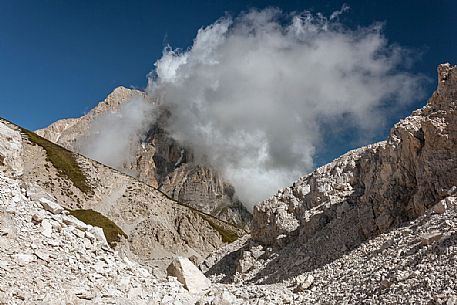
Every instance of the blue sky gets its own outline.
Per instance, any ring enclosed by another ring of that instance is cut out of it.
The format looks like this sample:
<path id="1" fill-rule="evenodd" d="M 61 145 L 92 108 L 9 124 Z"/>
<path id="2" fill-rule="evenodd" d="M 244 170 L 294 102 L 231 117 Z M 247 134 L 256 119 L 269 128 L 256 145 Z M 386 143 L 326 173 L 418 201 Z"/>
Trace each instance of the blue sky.
<path id="1" fill-rule="evenodd" d="M 432 1 L 233 1 L 113 1 L 10 1 L 0 0 L 0 116 L 30 129 L 41 128 L 61 118 L 78 117 L 88 111 L 119 85 L 141 88 L 146 86 L 146 76 L 153 68 L 154 62 L 161 57 L 164 46 L 168 44 L 185 49 L 191 45 L 197 31 L 200 27 L 210 24 L 227 13 L 234 15 L 251 8 L 277 7 L 287 12 L 308 10 L 329 14 L 346 3 L 352 8 L 340 18 L 343 23 L 352 27 L 369 25 L 375 22 L 384 22 L 384 34 L 390 41 L 415 50 L 418 58 L 411 68 L 412 72 L 425 74 L 433 81 L 428 85 L 426 97 L 430 95 L 435 86 L 436 66 L 443 62 L 457 63 L 457 17 L 457 2 L 452 0 Z M 334 143 L 339 147 L 321 153 L 320 160 L 324 161 L 351 147 L 343 143 Z M 425 99 L 390 117 L 392 123 L 425 103 Z M 388 132 L 386 127 L 380 139 Z"/>

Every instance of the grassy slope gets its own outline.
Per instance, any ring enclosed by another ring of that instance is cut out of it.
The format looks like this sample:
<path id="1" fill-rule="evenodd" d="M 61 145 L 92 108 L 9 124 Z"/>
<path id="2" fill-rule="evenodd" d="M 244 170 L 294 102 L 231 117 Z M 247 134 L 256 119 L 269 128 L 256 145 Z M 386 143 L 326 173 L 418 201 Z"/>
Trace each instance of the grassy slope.
<path id="1" fill-rule="evenodd" d="M 200 214 L 200 215 L 204 220 L 208 222 L 209 225 L 221 235 L 222 239 L 222 241 L 226 243 L 230 243 L 235 241 L 240 237 L 238 233 L 234 230 L 229 229 L 227 226 L 217 222 L 213 219 L 204 214 Z"/>
<path id="2" fill-rule="evenodd" d="M 59 174 L 71 180 L 75 186 L 83 192 L 90 195 L 93 191 L 77 162 L 74 153 L 37 135 L 33 132 L 18 126 L 24 135 L 33 143 L 42 147 L 46 152 L 48 159 L 57 170 Z M 166 197 L 177 204 L 190 209 L 201 217 L 215 230 L 221 235 L 223 242 L 230 243 L 238 239 L 245 231 L 238 228 L 234 225 L 221 220 L 209 214 L 204 213 L 193 208 L 183 203 L 177 201 L 170 197 L 162 191 L 158 190 Z M 82 221 L 95 226 L 101 227 L 105 230 L 106 226 L 108 233 L 106 231 L 104 235 L 111 234 L 110 240 L 117 241 L 120 235 L 126 236 L 119 227 L 101 214 L 96 216 L 95 213 L 100 213 L 90 210 L 76 210 L 71 212 L 76 214 L 73 215 Z M 116 229 L 107 222 L 111 222 L 117 229 Z M 107 221 L 100 217 L 100 215 L 106 218 Z M 100 224 L 95 222 L 100 220 Z M 16 126 L 15 124 L 4 120 Z"/>
<path id="3" fill-rule="evenodd" d="M 20 128 L 22 133 L 33 143 L 42 147 L 46 152 L 47 158 L 52 164 L 61 176 L 69 179 L 74 185 L 76 187 L 86 194 L 91 194 L 93 191 L 91 187 L 87 181 L 86 177 L 80 168 L 76 160 L 74 153 L 41 137 L 34 133 L 23 128 Z"/>
<path id="4" fill-rule="evenodd" d="M 128 236 L 113 222 L 108 218 L 100 213 L 90 209 L 87 210 L 82 209 L 78 210 L 73 210 L 69 213 L 85 223 L 102 228 L 104 232 L 106 238 L 110 246 L 114 248 L 116 244 L 120 241 L 121 235 L 128 239 Z"/>

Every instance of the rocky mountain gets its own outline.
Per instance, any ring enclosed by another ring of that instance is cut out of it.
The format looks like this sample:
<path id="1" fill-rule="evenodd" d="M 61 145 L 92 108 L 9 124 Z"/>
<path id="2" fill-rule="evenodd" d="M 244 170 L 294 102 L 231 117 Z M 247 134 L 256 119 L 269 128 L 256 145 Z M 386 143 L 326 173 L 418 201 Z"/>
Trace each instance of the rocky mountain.
<path id="1" fill-rule="evenodd" d="M 339 247 L 354 248 L 361 240 L 365 240 L 422 215 L 434 204 L 454 194 L 457 184 L 457 115 L 457 70 L 449 65 L 440 65 L 438 72 L 439 78 L 437 90 L 425 106 L 394 126 L 387 140 L 352 151 L 295 182 L 293 186 L 280 191 L 274 197 L 259 204 L 254 208 L 253 238 L 266 244 L 282 244 L 289 238 L 299 238 L 304 241 L 308 240 L 317 232 L 332 226 L 338 227 L 339 235 Z M 346 228 L 357 234 L 346 234 L 342 228 Z"/>
<path id="2" fill-rule="evenodd" d="M 97 162 L 71 152 L 32 133 L 3 120 L 0 123 L 0 154 L 2 158 L 2 165 L 18 176 L 30 199 L 39 202 L 47 201 L 58 202 L 73 215 L 86 222 L 103 227 L 109 243 L 130 257 L 152 266 L 165 268 L 174 256 L 181 255 L 188 257 L 193 256 L 198 261 L 227 242 L 231 242 L 243 234 L 243 231 L 210 215 L 205 214 L 172 199 L 162 192 L 133 178 Z"/>
<path id="3" fill-rule="evenodd" d="M 395 125 L 386 141 L 356 149 L 305 176 L 255 207 L 251 233 L 233 241 L 241 232 L 211 216 L 180 204 L 148 185 L 99 163 L 70 152 L 6 121 L 0 124 L 0 302 L 8 304 L 198 304 L 203 305 L 254 304 L 457 304 L 457 83 L 457 67 L 446 64 L 438 67 L 438 88 L 426 105 Z M 167 279 L 161 273 L 167 265 Z"/>
<path id="4" fill-rule="evenodd" d="M 237 301 L 235 296 L 222 285 L 210 283 L 195 265 L 210 253 L 228 242 L 232 242 L 242 235 L 243 231 L 212 216 L 173 200 L 160 191 L 118 171 L 65 149 L 29 131 L 0 118 L 0 304 L 219 304 L 229 304 Z M 165 266 L 172 277 L 164 278 Z"/>
<path id="5" fill-rule="evenodd" d="M 165 127 L 168 119 L 172 119 L 168 111 L 158 108 L 157 121 L 153 123 L 145 134 L 143 141 L 136 143 L 135 156 L 132 161 L 125 164 L 119 170 L 129 174 L 149 185 L 158 188 L 172 198 L 185 203 L 199 210 L 244 228 L 248 227 L 251 219 L 251 215 L 236 197 L 234 188 L 227 182 L 213 169 L 193 162 L 193 156 L 190 149 L 183 147 L 168 134 Z M 158 102 L 147 97 L 144 92 L 123 87 L 118 87 L 104 100 L 88 113 L 80 118 L 60 120 L 43 129 L 37 130 L 37 134 L 72 151 L 81 152 L 81 143 L 90 133 L 91 123 L 100 116 L 108 112 L 116 112 L 124 104 L 136 97 L 140 97 L 148 99 L 150 103 L 157 104 Z"/>
<path id="6" fill-rule="evenodd" d="M 299 276 L 302 284 L 296 289 L 304 291 L 310 303 L 429 303 L 455 296 L 457 285 L 454 266 L 457 255 L 456 225 L 457 165 L 457 67 L 446 64 L 438 67 L 438 88 L 426 105 L 395 125 L 387 140 L 351 151 L 330 163 L 301 178 L 290 187 L 280 190 L 275 196 L 256 205 L 253 214 L 252 237 L 231 252 L 214 254 L 203 267 L 209 268 L 208 274 L 219 274 L 223 282 L 240 281 L 259 284 L 290 283 Z"/>

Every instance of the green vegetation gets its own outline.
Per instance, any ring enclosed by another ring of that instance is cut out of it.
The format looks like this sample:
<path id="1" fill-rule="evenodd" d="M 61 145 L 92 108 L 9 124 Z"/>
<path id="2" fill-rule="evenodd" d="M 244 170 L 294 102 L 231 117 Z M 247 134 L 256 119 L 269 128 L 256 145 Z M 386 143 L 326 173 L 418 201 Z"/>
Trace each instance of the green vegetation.
<path id="1" fill-rule="evenodd" d="M 227 243 L 231 243 L 237 240 L 241 236 L 238 230 L 241 230 L 247 233 L 245 229 L 239 228 L 234 224 L 221 220 L 214 216 L 200 211 L 197 209 L 189 205 L 182 202 L 178 201 L 171 197 L 167 194 L 159 189 L 155 189 L 158 191 L 164 196 L 168 199 L 174 202 L 179 205 L 189 209 L 200 216 L 206 221 L 207 221 L 209 225 L 221 235 L 223 242 Z"/>
<path id="2" fill-rule="evenodd" d="M 90 209 L 87 210 L 83 209 L 75 210 L 70 211 L 70 214 L 87 224 L 99 227 L 103 229 L 105 236 L 110 246 L 114 248 L 116 244 L 120 241 L 121 235 L 128 239 L 128 236 L 113 222 L 110 219 L 98 212 Z"/>
<path id="3" fill-rule="evenodd" d="M 90 194 L 93 192 L 91 187 L 88 183 L 86 177 L 83 173 L 77 162 L 74 154 L 70 151 L 43 138 L 28 130 L 21 128 L 22 133 L 26 135 L 31 142 L 42 147 L 46 152 L 47 156 L 47 160 L 49 160 L 56 169 L 61 177 L 70 179 L 73 182 L 74 186 L 81 190 L 83 193 Z"/>
<path id="4" fill-rule="evenodd" d="M 26 129 L 18 127 L 25 136 L 33 143 L 42 147 L 46 152 L 47 158 L 57 170 L 61 178 L 67 180 L 71 180 L 74 186 L 81 190 L 83 193 L 92 194 L 93 190 L 77 162 L 74 154 L 70 151 L 45 139 Z M 71 215 L 88 224 L 102 228 L 109 244 L 113 247 L 119 242 L 121 236 L 129 237 L 113 222 L 108 218 L 96 211 L 80 209 L 71 211 Z M 208 214 L 202 212 L 188 205 L 174 199 L 159 189 L 155 189 L 164 196 L 175 203 L 191 210 L 200 216 L 215 230 L 221 235 L 223 242 L 230 243 L 235 241 L 243 234 L 241 231 L 247 232 L 243 229 L 237 228 L 236 225 L 226 222 Z M 70 192 L 61 194 L 70 197 L 74 197 L 79 204 L 80 200 L 75 194 Z M 139 181 L 137 186 L 152 187 Z M 128 190 L 133 191 L 133 187 L 129 185 Z M 46 170 L 49 166 L 45 164 Z M 50 182 L 52 187 L 54 183 Z M 129 202 L 132 199 L 128 198 Z M 224 208 L 220 211 L 223 212 Z"/>
<path id="5" fill-rule="evenodd" d="M 221 235 L 222 239 L 223 242 L 227 243 L 231 243 L 235 241 L 239 238 L 239 235 L 233 230 L 228 229 L 228 227 L 223 224 L 219 223 L 217 219 L 210 217 L 207 215 L 200 213 L 200 216 L 209 223 L 209 225 Z"/>

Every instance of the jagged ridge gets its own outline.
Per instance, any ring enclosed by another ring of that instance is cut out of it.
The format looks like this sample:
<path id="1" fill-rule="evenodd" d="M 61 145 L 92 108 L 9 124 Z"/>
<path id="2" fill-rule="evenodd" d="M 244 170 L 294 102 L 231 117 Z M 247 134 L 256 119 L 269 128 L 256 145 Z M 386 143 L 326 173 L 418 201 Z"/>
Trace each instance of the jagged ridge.
<path id="1" fill-rule="evenodd" d="M 151 186 L 158 188 L 172 198 L 195 208 L 200 211 L 236 225 L 243 228 L 248 228 L 251 220 L 251 215 L 243 205 L 236 197 L 234 188 L 221 177 L 214 169 L 194 163 L 192 152 L 189 148 L 183 147 L 172 138 L 165 130 L 167 120 L 172 119 L 170 112 L 161 108 L 157 121 L 149 129 L 145 136 L 145 140 L 141 143 L 136 143 L 136 156 L 120 170 L 133 176 Z M 122 87 L 118 87 L 110 95 L 87 114 L 80 118 L 60 120 L 43 129 L 37 130 L 37 134 L 72 151 L 80 152 L 80 141 L 87 137 L 90 132 L 91 123 L 99 116 L 109 111 L 116 112 L 123 104 L 136 97 L 148 98 L 143 92 Z M 148 102 L 155 104 L 155 99 Z"/>

